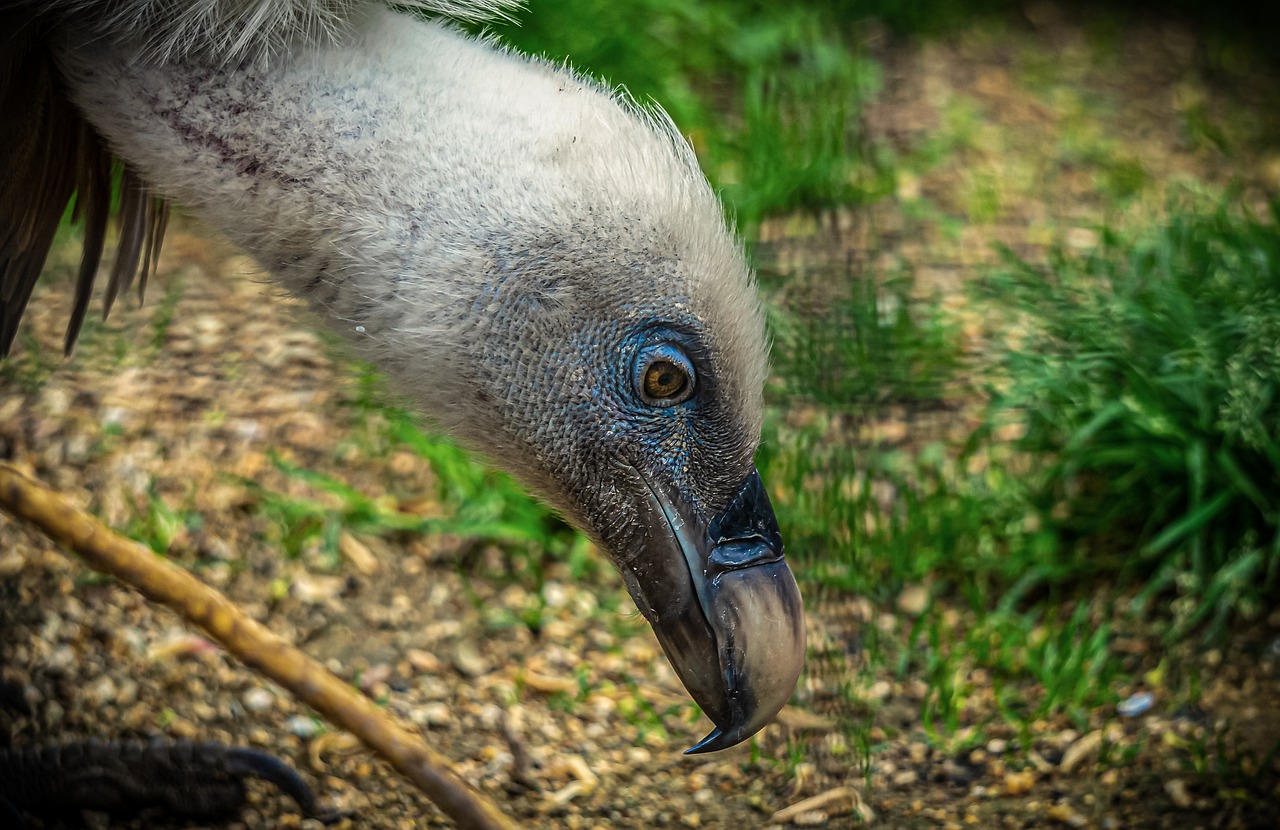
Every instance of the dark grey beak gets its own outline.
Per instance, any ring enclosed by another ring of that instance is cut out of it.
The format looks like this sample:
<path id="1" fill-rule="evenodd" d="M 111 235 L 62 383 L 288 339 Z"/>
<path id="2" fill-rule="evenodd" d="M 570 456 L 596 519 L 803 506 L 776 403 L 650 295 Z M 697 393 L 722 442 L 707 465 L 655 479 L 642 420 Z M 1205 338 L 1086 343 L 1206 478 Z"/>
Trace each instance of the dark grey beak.
<path id="1" fill-rule="evenodd" d="M 703 753 L 727 748 L 742 742 L 765 726 L 789 699 L 799 675 L 805 652 L 805 629 L 799 588 L 783 557 L 783 544 L 774 513 L 758 472 L 753 470 L 728 506 L 717 516 L 703 520 L 679 497 L 648 481 L 650 496 L 647 543 L 636 561 L 623 563 L 623 575 L 635 601 L 650 622 L 683 684 L 717 728 L 685 754 Z"/>

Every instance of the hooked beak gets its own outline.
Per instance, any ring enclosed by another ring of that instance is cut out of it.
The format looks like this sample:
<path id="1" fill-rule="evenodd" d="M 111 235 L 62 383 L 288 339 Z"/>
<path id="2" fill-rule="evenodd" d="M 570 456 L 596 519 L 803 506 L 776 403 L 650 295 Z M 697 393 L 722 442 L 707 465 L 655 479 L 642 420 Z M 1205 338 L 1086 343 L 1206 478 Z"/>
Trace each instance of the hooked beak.
<path id="1" fill-rule="evenodd" d="M 801 599 L 796 582 L 783 557 L 783 545 L 773 510 L 758 473 L 754 468 L 729 504 L 719 515 L 708 519 L 697 516 L 684 500 L 647 480 L 650 501 L 646 544 L 636 561 L 624 564 L 623 576 L 640 610 L 650 621 L 663 648 L 689 693 L 717 727 L 685 754 L 698 754 L 727 748 L 744 741 L 767 724 L 789 699 L 801 670 L 805 649 L 805 632 Z"/>

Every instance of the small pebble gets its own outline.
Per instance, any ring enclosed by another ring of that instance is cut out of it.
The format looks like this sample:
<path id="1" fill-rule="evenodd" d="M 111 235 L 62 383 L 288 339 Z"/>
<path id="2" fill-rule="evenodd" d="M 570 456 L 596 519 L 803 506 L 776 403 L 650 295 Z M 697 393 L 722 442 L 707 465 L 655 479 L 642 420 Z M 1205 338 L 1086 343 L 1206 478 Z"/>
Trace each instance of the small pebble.
<path id="1" fill-rule="evenodd" d="M 287 719 L 285 726 L 289 732 L 301 738 L 306 739 L 310 738 L 317 734 L 320 727 L 313 718 L 300 715 L 294 715 Z"/>
<path id="2" fill-rule="evenodd" d="M 474 678 L 486 674 L 489 670 L 487 663 L 472 644 L 463 640 L 455 649 L 453 657 L 453 664 L 456 670 L 465 677 Z"/>
<path id="3" fill-rule="evenodd" d="M 1028 769 L 1023 771 L 1011 772 L 1005 778 L 1005 792 L 1010 795 L 1020 795 L 1030 791 L 1034 786 L 1036 778 L 1034 773 Z"/>
<path id="4" fill-rule="evenodd" d="M 898 609 L 911 616 L 918 616 L 927 608 L 930 598 L 929 589 L 919 585 L 908 585 L 902 591 L 897 600 Z"/>
<path id="5" fill-rule="evenodd" d="M 1164 788 L 1174 805 L 1181 809 L 1187 809 L 1191 808 L 1193 804 L 1193 800 L 1187 788 L 1187 782 L 1183 779 L 1176 778 L 1165 782 Z"/>
<path id="6" fill-rule="evenodd" d="M 15 575 L 21 571 L 25 563 L 25 559 L 19 551 L 14 550 L 8 551 L 0 551 L 0 578 L 7 578 Z"/>
<path id="7" fill-rule="evenodd" d="M 1142 692 L 1134 694 L 1117 704 L 1117 711 L 1121 716 L 1132 717 L 1143 714 L 1151 708 L 1154 702 L 1154 695 L 1149 692 Z"/>
<path id="8" fill-rule="evenodd" d="M 441 702 L 430 702 L 421 707 L 423 721 L 427 726 L 438 727 L 449 725 L 453 720 L 453 716 L 449 706 Z"/>
<path id="9" fill-rule="evenodd" d="M 86 689 L 86 694 L 88 698 L 99 706 L 114 702 L 117 696 L 117 686 L 110 676 L 104 675 Z"/>
<path id="10" fill-rule="evenodd" d="M 902 788 L 906 788 L 912 786 L 918 782 L 918 775 L 915 770 L 904 770 L 894 774 L 891 780 L 894 786 Z"/>
<path id="11" fill-rule="evenodd" d="M 242 697 L 242 701 L 244 705 L 250 712 L 259 713 L 265 712 L 271 709 L 274 705 L 275 697 L 267 690 L 261 687 L 252 687 L 245 692 Z"/>
<path id="12" fill-rule="evenodd" d="M 419 649 L 410 649 L 405 652 L 405 658 L 415 671 L 424 674 L 437 674 L 444 669 L 443 663 L 430 651 Z"/>
<path id="13" fill-rule="evenodd" d="M 363 672 L 360 677 L 360 689 L 376 699 L 380 696 L 374 690 L 377 686 L 384 685 L 392 673 L 392 665 L 385 663 L 380 663 Z"/>

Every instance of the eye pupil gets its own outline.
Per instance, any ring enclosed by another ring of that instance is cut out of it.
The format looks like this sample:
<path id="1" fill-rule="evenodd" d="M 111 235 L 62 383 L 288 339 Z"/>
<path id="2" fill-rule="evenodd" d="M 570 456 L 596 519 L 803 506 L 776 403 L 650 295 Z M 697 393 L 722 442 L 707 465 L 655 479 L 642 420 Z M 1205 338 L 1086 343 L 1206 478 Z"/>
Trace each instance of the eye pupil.
<path id="1" fill-rule="evenodd" d="M 687 382 L 687 376 L 679 367 L 669 361 L 657 360 L 648 367 L 644 379 L 645 391 L 650 397 L 663 399 L 677 396 L 683 391 Z"/>

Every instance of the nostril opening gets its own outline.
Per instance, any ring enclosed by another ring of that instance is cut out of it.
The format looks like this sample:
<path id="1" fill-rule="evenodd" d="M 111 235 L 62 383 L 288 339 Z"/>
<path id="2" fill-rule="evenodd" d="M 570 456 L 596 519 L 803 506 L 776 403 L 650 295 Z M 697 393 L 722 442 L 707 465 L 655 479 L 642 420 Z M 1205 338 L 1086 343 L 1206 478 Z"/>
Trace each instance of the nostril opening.
<path id="1" fill-rule="evenodd" d="M 783 554 L 772 547 L 767 540 L 757 534 L 746 538 L 729 540 L 716 545 L 708 556 L 706 570 L 708 577 L 714 577 L 723 573 L 776 562 L 782 560 Z"/>

